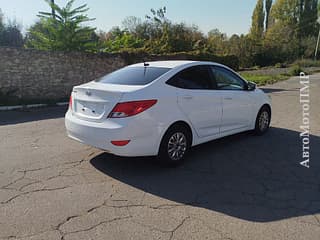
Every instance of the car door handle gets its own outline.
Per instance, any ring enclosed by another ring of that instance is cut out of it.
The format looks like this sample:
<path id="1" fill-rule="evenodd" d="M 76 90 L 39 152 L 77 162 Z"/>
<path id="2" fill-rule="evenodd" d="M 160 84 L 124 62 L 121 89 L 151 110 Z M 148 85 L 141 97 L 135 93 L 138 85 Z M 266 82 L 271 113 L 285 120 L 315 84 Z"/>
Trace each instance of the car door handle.
<path id="1" fill-rule="evenodd" d="M 187 100 L 191 100 L 193 97 L 189 95 L 184 96 L 182 97 Z"/>
<path id="2" fill-rule="evenodd" d="M 234 98 L 230 97 L 225 97 L 224 100 L 232 100 Z"/>

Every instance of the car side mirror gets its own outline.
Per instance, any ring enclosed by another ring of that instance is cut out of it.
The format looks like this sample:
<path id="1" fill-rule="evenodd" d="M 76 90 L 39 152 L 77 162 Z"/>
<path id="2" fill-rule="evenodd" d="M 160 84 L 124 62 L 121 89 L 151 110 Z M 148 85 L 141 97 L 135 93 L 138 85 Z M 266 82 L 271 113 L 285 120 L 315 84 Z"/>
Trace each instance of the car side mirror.
<path id="1" fill-rule="evenodd" d="M 254 91 L 256 88 L 256 84 L 252 82 L 248 82 L 247 86 L 247 90 L 250 91 Z"/>

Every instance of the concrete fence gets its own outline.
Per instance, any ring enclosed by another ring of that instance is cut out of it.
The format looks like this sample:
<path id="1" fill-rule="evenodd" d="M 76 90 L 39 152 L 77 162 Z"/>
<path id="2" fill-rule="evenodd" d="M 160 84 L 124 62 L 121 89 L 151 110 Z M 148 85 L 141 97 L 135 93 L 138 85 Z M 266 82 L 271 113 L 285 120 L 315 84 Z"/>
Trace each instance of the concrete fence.
<path id="1" fill-rule="evenodd" d="M 0 48 L 0 105 L 12 104 L 31 103 L 46 102 L 65 101 L 69 96 L 73 86 L 87 82 L 126 65 L 126 61 L 121 55 L 105 54 L 93 54 L 73 52 L 51 52 L 34 50 L 10 48 Z"/>
<path id="2" fill-rule="evenodd" d="M 160 60 L 203 60 L 220 62 L 237 69 L 239 60 L 234 56 L 217 56 L 205 54 L 193 53 L 183 53 L 159 55 L 149 55 L 143 52 L 111 54 L 94 54 L 79 52 L 55 52 L 16 48 L 0 47 L 0 106 L 7 105 L 27 104 L 38 103 L 54 103 L 67 100 L 69 96 L 73 86 L 88 82 L 126 65 L 138 62 Z"/>

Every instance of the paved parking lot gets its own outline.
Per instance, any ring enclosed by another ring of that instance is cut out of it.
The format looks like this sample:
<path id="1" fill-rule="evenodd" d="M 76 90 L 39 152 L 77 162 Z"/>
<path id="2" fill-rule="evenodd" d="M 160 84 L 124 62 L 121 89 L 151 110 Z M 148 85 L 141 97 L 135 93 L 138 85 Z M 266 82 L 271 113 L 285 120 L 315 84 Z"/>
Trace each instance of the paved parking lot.
<path id="1" fill-rule="evenodd" d="M 67 138 L 65 134 L 63 115 L 65 111 L 63 107 L 0 113 L 0 239 L 77 239 L 173 239 L 230 239 L 234 240 L 265 239 L 315 240 L 320 238 L 320 74 L 311 77 L 311 169 L 300 166 L 302 146 L 299 136 L 302 111 L 299 102 L 299 79 L 295 78 L 265 88 L 272 98 L 273 104 L 273 114 L 272 127 L 265 136 L 257 137 L 249 133 L 244 133 L 208 143 L 194 148 L 183 166 L 172 169 L 166 169 L 155 162 L 153 158 L 121 158 L 109 155 L 91 147 L 82 145 Z"/>

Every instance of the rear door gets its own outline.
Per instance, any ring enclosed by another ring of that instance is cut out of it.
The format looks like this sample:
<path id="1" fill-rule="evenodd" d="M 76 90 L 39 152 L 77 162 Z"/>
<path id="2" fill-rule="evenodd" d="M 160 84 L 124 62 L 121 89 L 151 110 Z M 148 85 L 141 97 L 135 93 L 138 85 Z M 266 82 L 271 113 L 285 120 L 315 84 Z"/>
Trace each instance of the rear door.
<path id="1" fill-rule="evenodd" d="M 177 87 L 178 105 L 191 123 L 196 132 L 199 137 L 206 137 L 218 134 L 221 122 L 222 112 L 222 102 L 221 95 L 215 90 L 213 90 L 212 82 L 210 78 L 210 69 L 206 66 L 194 66 L 196 67 L 191 67 L 180 72 L 167 82 L 170 85 Z"/>

